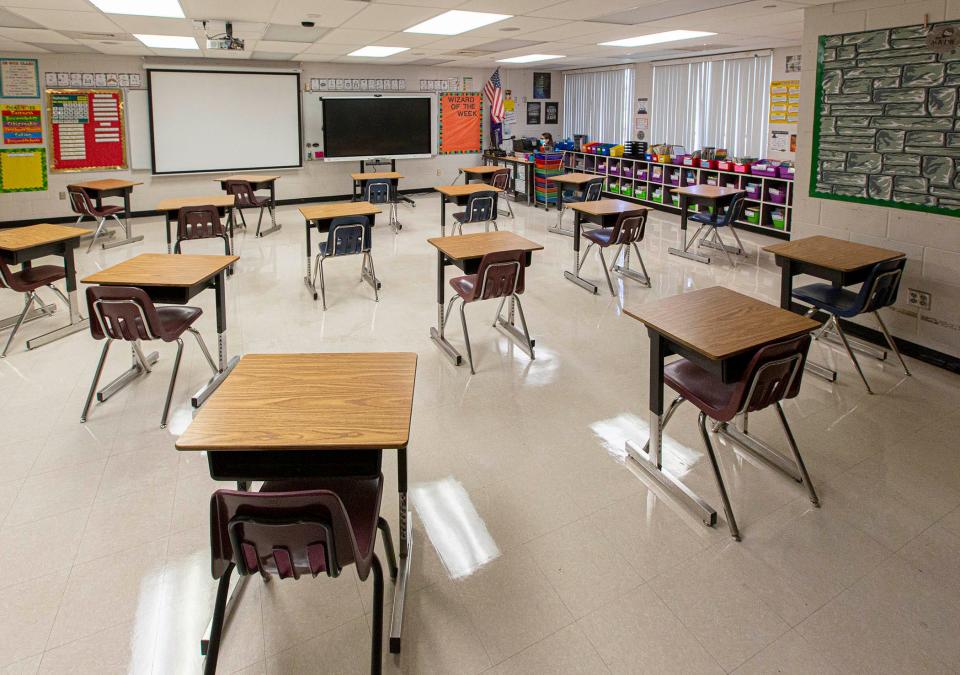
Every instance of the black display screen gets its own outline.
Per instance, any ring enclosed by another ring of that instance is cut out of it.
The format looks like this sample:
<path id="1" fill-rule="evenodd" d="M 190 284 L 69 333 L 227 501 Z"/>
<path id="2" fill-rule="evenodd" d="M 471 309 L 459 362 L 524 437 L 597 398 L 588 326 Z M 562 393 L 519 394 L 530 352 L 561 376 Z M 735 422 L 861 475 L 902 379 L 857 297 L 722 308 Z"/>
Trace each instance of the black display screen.
<path id="1" fill-rule="evenodd" d="M 426 97 L 386 97 L 378 98 L 323 98 L 323 122 L 324 152 L 326 158 L 351 157 L 378 157 L 398 155 L 430 155 L 432 151 L 432 135 L 431 100 Z"/>

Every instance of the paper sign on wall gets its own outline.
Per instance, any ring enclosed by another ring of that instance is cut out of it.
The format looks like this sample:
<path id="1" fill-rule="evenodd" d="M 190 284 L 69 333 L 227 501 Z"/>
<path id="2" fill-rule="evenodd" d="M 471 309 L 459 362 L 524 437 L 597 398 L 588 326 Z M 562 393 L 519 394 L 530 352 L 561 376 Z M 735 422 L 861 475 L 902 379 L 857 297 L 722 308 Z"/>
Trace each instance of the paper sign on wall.
<path id="1" fill-rule="evenodd" d="M 0 126 L 2 126 L 2 137 L 4 145 L 36 145 L 42 143 L 41 109 L 39 105 L 6 105 L 0 105 Z"/>
<path id="2" fill-rule="evenodd" d="M 52 158 L 51 171 L 76 171 L 92 169 L 126 169 L 122 100 L 120 91 L 107 89 L 71 90 L 47 90 L 48 116 L 51 134 Z"/>
<path id="3" fill-rule="evenodd" d="M 40 98 L 38 59 L 11 58 L 1 58 L 0 63 L 0 96 L 7 98 Z"/>
<path id="4" fill-rule="evenodd" d="M 770 87 L 770 99 L 769 122 L 774 123 L 781 123 L 794 124 L 798 122 L 799 112 L 799 94 L 800 80 L 783 80 L 781 81 L 772 81 Z"/>
<path id="5" fill-rule="evenodd" d="M 0 192 L 11 192 L 42 191 L 47 189 L 46 155 L 44 148 L 29 148 L 27 149 L 8 149 L 0 150 Z"/>
<path id="6" fill-rule="evenodd" d="M 457 93 L 441 94 L 439 98 L 440 107 L 440 154 L 479 153 L 482 148 L 482 97 L 478 91 L 471 93 Z"/>

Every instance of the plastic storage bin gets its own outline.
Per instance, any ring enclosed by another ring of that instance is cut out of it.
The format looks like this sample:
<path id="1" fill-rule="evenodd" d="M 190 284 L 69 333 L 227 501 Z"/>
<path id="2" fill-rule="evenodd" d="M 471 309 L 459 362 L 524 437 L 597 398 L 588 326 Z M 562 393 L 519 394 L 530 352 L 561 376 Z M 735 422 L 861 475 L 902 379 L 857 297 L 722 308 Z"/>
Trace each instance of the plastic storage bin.
<path id="1" fill-rule="evenodd" d="M 659 203 L 663 202 L 663 188 L 655 188 L 652 192 L 652 201 Z"/>
<path id="2" fill-rule="evenodd" d="M 647 188 L 644 186 L 639 186 L 635 188 L 634 195 L 637 199 L 646 200 L 647 198 Z"/>
<path id="3" fill-rule="evenodd" d="M 669 173 L 669 181 L 671 185 L 678 186 L 680 185 L 680 180 L 681 172 L 678 170 L 674 170 Z"/>
<path id="4" fill-rule="evenodd" d="M 747 208 L 744 212 L 744 218 L 748 223 L 755 224 L 759 224 L 760 220 L 760 212 L 759 208 Z"/>
<path id="5" fill-rule="evenodd" d="M 782 187 L 770 187 L 768 190 L 767 198 L 770 202 L 778 204 L 784 204 L 786 200 L 786 190 Z"/>
<path id="6" fill-rule="evenodd" d="M 746 184 L 746 194 L 748 199 L 756 200 L 760 200 L 761 184 L 756 182 L 752 182 Z"/>
<path id="7" fill-rule="evenodd" d="M 781 209 L 775 209 L 771 211 L 771 220 L 772 226 L 776 229 L 781 230 L 785 230 L 785 211 Z"/>

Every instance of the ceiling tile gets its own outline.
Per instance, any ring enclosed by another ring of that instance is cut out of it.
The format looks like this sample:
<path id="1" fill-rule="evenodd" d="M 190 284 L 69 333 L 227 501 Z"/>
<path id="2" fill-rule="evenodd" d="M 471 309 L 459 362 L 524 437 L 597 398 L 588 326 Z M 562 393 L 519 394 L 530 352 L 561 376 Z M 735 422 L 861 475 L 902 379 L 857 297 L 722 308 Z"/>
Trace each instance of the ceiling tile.
<path id="1" fill-rule="evenodd" d="M 288 53 L 280 52 L 256 51 L 251 54 L 251 60 L 289 61 L 291 59 L 292 55 Z"/>
<path id="2" fill-rule="evenodd" d="M 312 43 L 323 36 L 330 29 L 319 27 L 306 27 L 298 25 L 270 24 L 263 34 L 262 39 L 289 42 L 299 42 Z"/>
<path id="3" fill-rule="evenodd" d="M 188 18 L 200 20 L 205 19 L 217 19 L 252 22 L 269 22 L 278 0 L 180 0 L 180 4 Z"/>
<path id="4" fill-rule="evenodd" d="M 291 42 L 268 40 L 259 40 L 256 45 L 257 51 L 290 54 L 297 54 L 307 49 L 313 43 L 297 42 Z"/>
<path id="5" fill-rule="evenodd" d="M 440 13 L 436 8 L 399 5 L 371 4 L 343 24 L 344 28 L 363 28 L 377 30 L 402 31 L 421 22 L 433 17 Z"/>
<path id="6" fill-rule="evenodd" d="M 114 55 L 149 55 L 153 53 L 138 41 L 91 40 L 79 40 L 82 44 L 86 45 L 99 52 Z"/>
<path id="7" fill-rule="evenodd" d="M 0 28 L 0 37 L 20 42 L 35 43 L 62 44 L 75 44 L 74 40 L 59 33 L 48 29 L 12 28 Z"/>
<path id="8" fill-rule="evenodd" d="M 388 31 L 364 30 L 341 28 L 330 31 L 318 42 L 329 44 L 336 44 L 357 45 L 361 46 L 375 44 L 392 33 Z"/>
<path id="9" fill-rule="evenodd" d="M 76 11 L 97 12 L 96 8 L 86 0 L 0 0 L 0 6 L 13 7 L 24 7 Z"/>
<path id="10" fill-rule="evenodd" d="M 477 0 L 469 2 L 469 7 L 462 8 L 476 11 L 506 14 L 510 14 L 515 16 L 522 15 L 526 15 L 534 11 L 548 7 L 555 4 L 555 0 Z"/>
<path id="11" fill-rule="evenodd" d="M 80 53 L 97 53 L 97 51 L 83 44 L 48 44 L 32 43 L 36 46 L 53 53 L 69 53 L 73 54 Z"/>
<path id="12" fill-rule="evenodd" d="M 33 28 L 41 28 L 48 27 L 30 20 L 5 8 L 0 8 L 0 27 Z"/>
<path id="13" fill-rule="evenodd" d="M 593 3 L 582 0 L 567 0 L 556 4 L 530 12 L 529 15 L 534 16 L 572 20 L 581 20 L 595 18 L 618 11 L 636 7 L 647 3 L 634 0 L 605 0 L 601 3 Z M 679 0 L 669 0 L 674 3 Z"/>
<path id="14" fill-rule="evenodd" d="M 399 32 L 394 32 L 382 38 L 381 41 L 385 46 L 391 46 L 417 48 L 431 44 L 439 40 L 439 36 L 435 35 L 422 34 Z"/>
<path id="15" fill-rule="evenodd" d="M 134 34 L 163 35 L 193 35 L 193 25 L 191 20 L 141 16 L 123 15 L 108 15 L 112 21 L 127 32 Z"/>
<path id="16" fill-rule="evenodd" d="M 429 7 L 444 10 L 466 5 L 465 0 L 376 0 L 377 4 L 384 4 L 405 5 L 421 7 Z M 472 3 L 470 9 L 473 9 Z M 438 15 L 440 12 L 436 12 Z"/>
<path id="17" fill-rule="evenodd" d="M 328 27 L 337 27 L 361 10 L 367 7 L 370 3 L 353 0 L 324 0 L 320 2 L 313 0 L 279 0 L 271 16 L 271 21 L 275 23 L 288 24 L 298 24 L 302 21 L 307 20 L 314 21 L 317 26 Z"/>
<path id="18" fill-rule="evenodd" d="M 106 16 L 98 12 L 61 11 L 47 9 L 27 8 L 15 8 L 14 12 L 49 29 L 60 30 L 102 32 L 117 32 L 120 28 Z"/>
<path id="19" fill-rule="evenodd" d="M 315 55 L 336 56 L 345 54 L 349 51 L 353 50 L 355 46 L 342 44 L 331 44 L 322 42 L 318 42 L 311 45 L 301 53 L 302 56 Z"/>
<path id="20" fill-rule="evenodd" d="M 45 50 L 36 47 L 32 45 L 13 40 L 11 40 L 0 37 L 0 51 L 18 52 L 22 52 L 45 53 Z"/>

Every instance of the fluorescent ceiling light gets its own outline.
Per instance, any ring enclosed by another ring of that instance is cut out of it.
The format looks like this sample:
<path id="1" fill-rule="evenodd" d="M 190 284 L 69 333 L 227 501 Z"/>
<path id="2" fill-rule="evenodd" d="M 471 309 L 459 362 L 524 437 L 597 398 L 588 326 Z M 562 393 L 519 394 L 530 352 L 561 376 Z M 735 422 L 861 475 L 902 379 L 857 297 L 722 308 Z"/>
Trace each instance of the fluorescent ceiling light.
<path id="1" fill-rule="evenodd" d="M 199 50 L 199 47 L 194 37 L 182 36 L 134 34 L 134 36 L 146 46 L 152 48 L 194 50 Z"/>
<path id="2" fill-rule="evenodd" d="M 379 46 L 371 45 L 356 50 L 348 54 L 348 56 L 361 57 L 373 57 L 380 58 L 390 56 L 405 51 L 409 50 L 409 48 L 403 47 L 397 47 Z"/>
<path id="3" fill-rule="evenodd" d="M 498 62 L 505 63 L 526 63 L 550 60 L 562 58 L 566 57 L 563 55 L 531 54 L 523 56 L 520 56 L 497 60 Z"/>
<path id="4" fill-rule="evenodd" d="M 404 30 L 403 32 L 445 35 L 456 35 L 513 17 L 511 15 L 455 10 L 451 10 Z"/>
<path id="5" fill-rule="evenodd" d="M 599 43 L 598 44 L 602 46 L 631 47 L 643 46 L 690 39 L 716 35 L 716 33 L 710 32 L 682 30 L 674 30 L 663 32 L 639 36 L 631 38 Z"/>
<path id="6" fill-rule="evenodd" d="M 178 0 L 90 0 L 92 4 L 104 13 L 113 14 L 177 18 L 186 18 Z"/>

